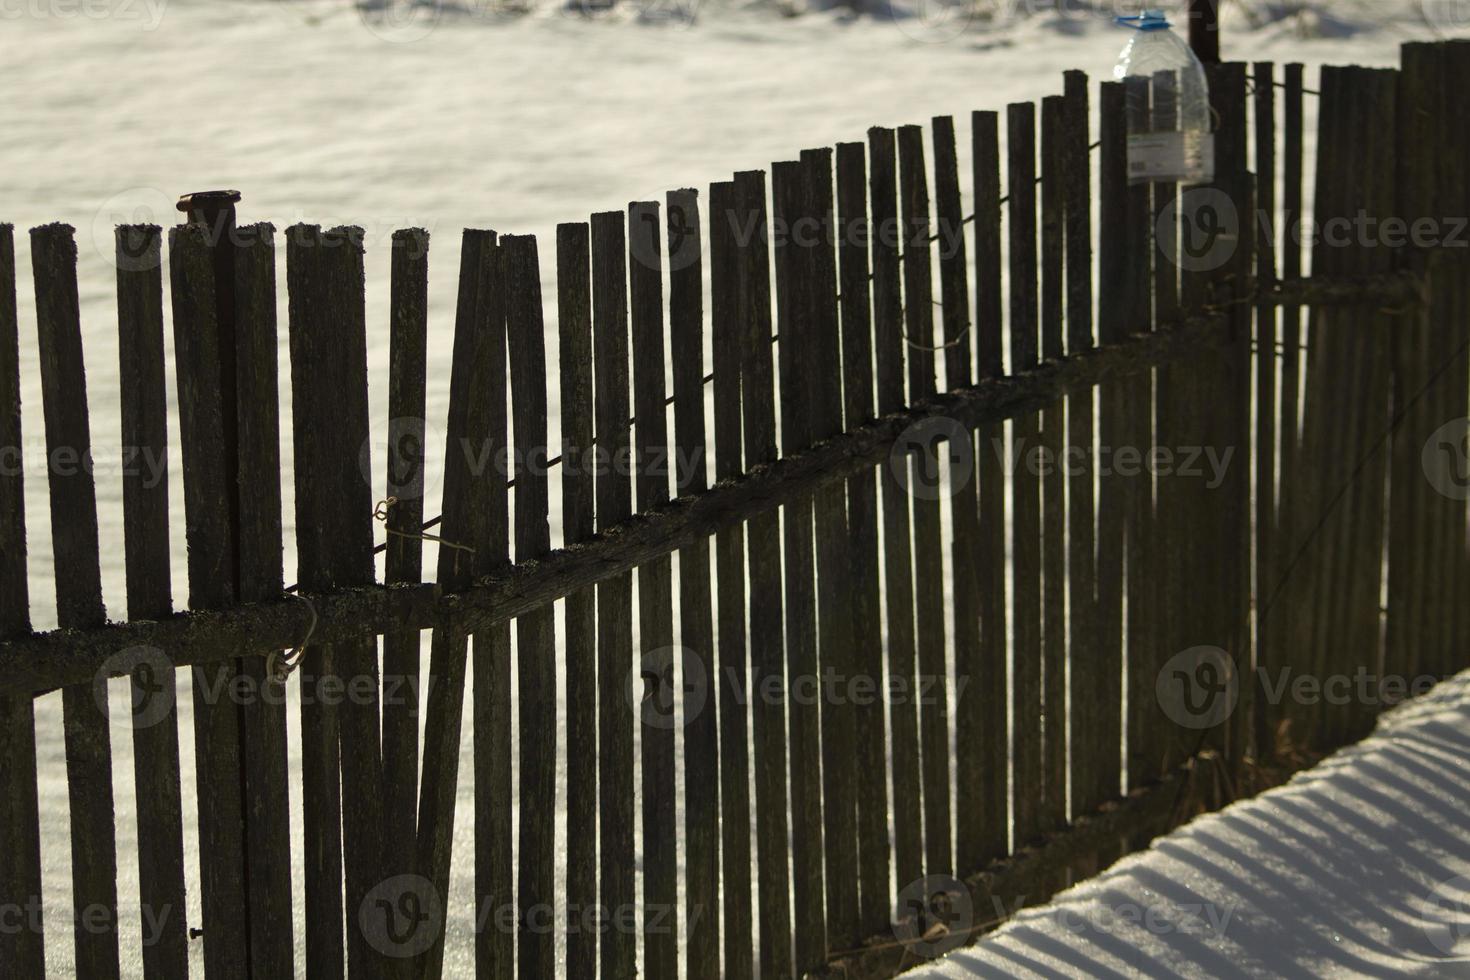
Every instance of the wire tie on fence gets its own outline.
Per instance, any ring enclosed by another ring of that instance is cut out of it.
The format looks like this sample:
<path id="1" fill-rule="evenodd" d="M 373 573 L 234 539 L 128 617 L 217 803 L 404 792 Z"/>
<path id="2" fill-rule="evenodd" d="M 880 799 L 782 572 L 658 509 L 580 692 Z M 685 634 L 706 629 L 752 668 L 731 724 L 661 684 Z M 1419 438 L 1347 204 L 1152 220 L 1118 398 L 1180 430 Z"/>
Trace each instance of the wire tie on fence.
<path id="1" fill-rule="evenodd" d="M 395 496 L 389 496 L 376 504 L 373 514 L 374 518 L 384 524 L 386 533 L 391 536 L 433 542 L 460 552 L 475 553 L 475 549 L 470 546 L 454 542 L 437 535 L 400 531 L 386 524 L 391 510 L 399 501 Z M 459 555 L 454 556 L 456 572 L 458 565 Z"/>
<path id="2" fill-rule="evenodd" d="M 314 605 L 308 597 L 298 593 L 292 595 L 306 604 L 311 616 L 309 625 L 305 635 L 301 642 L 288 651 L 272 651 L 267 658 L 267 676 L 283 686 L 299 665 L 305 649 L 309 644 L 318 625 L 318 615 Z"/>
<path id="3" fill-rule="evenodd" d="M 972 328 L 973 324 L 967 323 L 962 329 L 958 331 L 955 337 L 937 345 L 926 344 L 913 340 L 905 331 L 904 336 L 905 342 L 909 347 L 926 352 L 935 352 L 949 349 L 957 346 L 962 343 Z"/>

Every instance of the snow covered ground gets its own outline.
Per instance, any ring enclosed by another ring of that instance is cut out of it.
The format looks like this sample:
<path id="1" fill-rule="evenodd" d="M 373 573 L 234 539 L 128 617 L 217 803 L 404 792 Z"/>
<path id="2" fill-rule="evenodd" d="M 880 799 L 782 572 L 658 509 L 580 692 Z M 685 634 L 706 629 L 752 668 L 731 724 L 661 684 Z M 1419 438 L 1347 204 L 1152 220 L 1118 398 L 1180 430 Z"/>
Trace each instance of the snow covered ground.
<path id="1" fill-rule="evenodd" d="M 1273 791 L 1197 819 L 1041 907 L 1027 910 L 983 941 L 906 975 L 915 980 L 970 978 L 1175 976 L 1190 977 L 1470 977 L 1470 840 L 1464 829 L 1470 806 L 1470 678 L 1468 671 L 1384 716 L 1374 736 L 1333 756 Z"/>
<path id="2" fill-rule="evenodd" d="M 595 19 L 548 4 L 521 13 L 487 0 L 361 14 L 345 0 L 0 0 L 0 174 L 0 219 L 17 225 L 32 612 L 37 629 L 54 626 L 52 563 L 26 227 L 60 219 L 76 226 L 101 534 L 104 597 L 114 619 L 124 612 L 116 328 L 110 230 L 116 222 L 177 220 L 172 203 L 183 192 L 228 186 L 243 190 L 242 221 L 357 223 L 367 230 L 372 417 L 386 437 L 388 239 L 393 228 L 417 225 L 432 231 L 429 423 L 441 425 L 445 412 L 459 230 L 467 225 L 541 234 L 548 317 L 554 317 L 550 237 L 556 223 L 725 176 L 837 140 L 862 140 L 869 125 L 925 122 L 935 114 L 964 114 L 1058 91 L 1064 68 L 1106 77 L 1125 39 L 1098 15 L 1035 13 L 1007 0 L 951 8 L 929 0 L 878 18 L 829 9 L 791 18 L 776 0 L 737 5 L 708 0 L 642 0 Z M 1414 0 L 1339 0 L 1332 12 L 1266 20 L 1252 29 L 1228 7 L 1225 55 L 1282 62 L 1395 64 L 1400 41 L 1430 36 Z M 69 974 L 71 946 L 67 804 L 59 697 L 37 702 L 49 957 L 56 975 Z M 114 682 L 112 715 L 126 973 L 139 975 L 132 758 L 122 682 Z M 170 467 L 175 593 L 184 595 L 185 565 L 181 472 L 176 448 Z M 192 725 L 186 676 L 180 685 L 188 846 L 194 848 Z M 467 969 L 471 920 L 467 910 L 451 918 L 450 968 Z M 294 580 L 289 432 L 283 425 L 287 581 Z M 464 764 L 457 854 L 468 855 L 471 766 Z M 1440 25 L 1456 27 L 1462 12 L 1454 0 L 1428 0 Z M 456 875 L 453 908 L 469 910 L 468 874 Z M 190 893 L 197 922 L 198 882 L 191 875 Z M 292 857 L 301 901 L 299 847 Z M 962 137 L 960 171 L 970 173 Z"/>

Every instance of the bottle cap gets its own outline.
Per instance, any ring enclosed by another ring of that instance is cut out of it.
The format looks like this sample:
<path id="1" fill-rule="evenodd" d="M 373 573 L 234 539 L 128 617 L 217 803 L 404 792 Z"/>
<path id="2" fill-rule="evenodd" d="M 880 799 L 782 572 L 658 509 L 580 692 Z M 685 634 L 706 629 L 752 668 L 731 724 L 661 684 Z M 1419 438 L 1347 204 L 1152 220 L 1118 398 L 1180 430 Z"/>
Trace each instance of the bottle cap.
<path id="1" fill-rule="evenodd" d="M 1170 26 L 1165 14 L 1159 10 L 1147 10 L 1135 16 L 1118 16 L 1114 21 L 1119 25 L 1142 31 L 1150 31 L 1167 30 Z"/>

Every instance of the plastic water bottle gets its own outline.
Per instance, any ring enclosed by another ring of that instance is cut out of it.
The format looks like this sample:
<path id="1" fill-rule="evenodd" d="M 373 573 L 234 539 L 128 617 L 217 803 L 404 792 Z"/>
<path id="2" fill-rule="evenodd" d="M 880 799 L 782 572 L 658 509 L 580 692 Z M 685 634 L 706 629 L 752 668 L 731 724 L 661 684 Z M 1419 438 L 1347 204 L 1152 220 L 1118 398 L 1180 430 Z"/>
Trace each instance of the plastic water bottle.
<path id="1" fill-rule="evenodd" d="M 1114 69 L 1114 77 L 1124 83 L 1127 118 L 1127 164 L 1130 183 L 1159 182 L 1195 184 L 1212 182 L 1214 175 L 1214 146 L 1208 84 L 1204 68 L 1189 46 L 1169 29 L 1169 23 L 1162 11 L 1148 10 L 1134 17 L 1118 17 L 1116 22 L 1135 31 Z"/>

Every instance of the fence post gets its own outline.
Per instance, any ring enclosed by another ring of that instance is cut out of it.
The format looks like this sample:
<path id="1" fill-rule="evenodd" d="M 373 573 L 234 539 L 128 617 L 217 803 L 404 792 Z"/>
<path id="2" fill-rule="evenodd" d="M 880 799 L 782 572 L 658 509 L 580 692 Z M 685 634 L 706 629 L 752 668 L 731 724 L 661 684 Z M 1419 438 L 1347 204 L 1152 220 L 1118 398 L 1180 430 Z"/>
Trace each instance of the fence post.
<path id="1" fill-rule="evenodd" d="M 225 609 L 235 603 L 233 509 L 234 459 L 225 431 L 234 416 L 222 377 L 223 348 L 234 345 L 221 336 L 216 295 L 216 268 L 205 229 L 188 223 L 170 230 L 169 255 L 189 565 L 189 605 L 191 609 Z M 218 698 L 236 679 L 237 664 L 233 657 L 193 667 L 196 764 L 199 797 L 212 803 L 200 810 L 200 871 L 206 969 L 222 976 L 248 975 L 246 895 L 244 882 L 238 716 L 231 704 L 220 706 Z"/>
<path id="2" fill-rule="evenodd" d="M 237 190 L 185 194 L 177 203 L 189 224 L 203 229 L 203 250 L 212 272 L 209 291 L 216 334 L 212 358 L 195 365 L 209 374 L 195 379 L 201 384 L 218 379 L 218 421 L 219 485 L 228 524 L 219 531 L 228 543 L 225 602 L 257 601 L 279 595 L 282 589 L 280 496 L 268 490 L 279 477 L 273 251 L 272 229 L 267 225 L 249 230 L 249 245 L 243 247 L 236 226 Z M 289 841 L 284 708 L 259 698 L 252 704 L 234 706 L 239 734 L 216 745 L 217 751 L 230 751 L 243 778 L 239 785 L 240 884 L 245 902 L 240 920 L 246 949 L 242 960 L 231 951 L 218 955 L 246 974 L 277 974 L 292 958 L 290 879 L 285 869 L 267 857 Z M 269 683 L 262 660 L 236 660 L 217 676 L 248 676 L 258 693 Z M 217 934 L 221 920 L 236 916 L 222 895 L 212 918 Z M 242 499 L 239 489 L 242 476 L 267 489 Z M 229 708 L 218 708 L 221 718 L 212 724 L 228 725 Z M 219 819 L 234 821 L 234 816 L 225 812 Z M 242 381 L 248 397 L 241 403 Z"/>
<path id="3" fill-rule="evenodd" d="M 124 471 L 123 484 L 127 608 L 129 619 L 163 619 L 173 613 L 169 526 L 169 482 L 166 475 L 167 409 L 161 267 L 161 229 L 155 226 L 123 226 L 116 229 L 121 419 L 125 460 L 143 458 L 144 466 Z M 139 894 L 146 915 L 150 908 L 163 928 L 143 949 L 144 972 L 149 976 L 186 977 L 188 972 L 188 936 L 183 815 L 176 692 L 177 670 L 156 661 L 134 666 L 131 680 L 134 771 L 138 812 Z"/>
<path id="4" fill-rule="evenodd" d="M 754 913 L 751 873 L 751 814 L 748 701 L 749 659 L 747 655 L 745 544 L 744 526 L 737 522 L 716 535 L 720 787 L 721 823 L 721 870 L 725 974 L 743 976 L 754 973 L 752 938 Z M 738 315 L 742 261 L 737 242 L 736 188 L 733 181 L 710 184 L 709 228 L 711 337 L 714 372 L 714 440 L 717 481 L 737 477 L 743 470 L 742 421 L 742 324 Z"/>
<path id="5" fill-rule="evenodd" d="M 37 976 L 45 975 L 44 935 L 39 904 L 42 879 L 33 698 L 26 692 L 0 696 L 0 784 L 7 788 L 0 802 L 0 850 L 6 857 L 0 865 L 0 903 L 34 905 L 34 919 L 29 908 L 24 929 L 0 932 L 0 969 L 9 974 Z M 31 632 L 26 556 L 23 473 L 18 468 L 0 468 L 0 637 L 21 636 Z M 0 223 L 0 407 L 0 449 L 22 446 L 18 327 L 15 294 L 15 258 L 12 226 Z"/>
<path id="6" fill-rule="evenodd" d="M 1189 44 L 1201 62 L 1207 65 L 1220 63 L 1220 43 L 1218 13 L 1218 0 L 1190 0 L 1189 9 Z"/>

